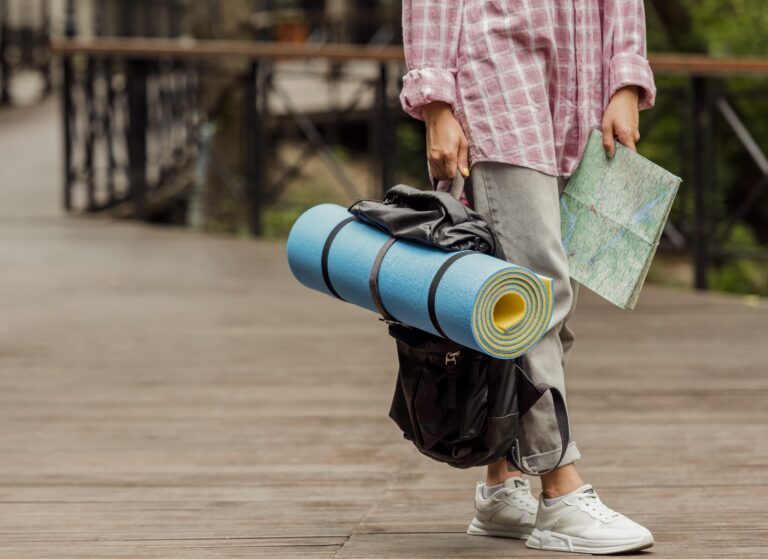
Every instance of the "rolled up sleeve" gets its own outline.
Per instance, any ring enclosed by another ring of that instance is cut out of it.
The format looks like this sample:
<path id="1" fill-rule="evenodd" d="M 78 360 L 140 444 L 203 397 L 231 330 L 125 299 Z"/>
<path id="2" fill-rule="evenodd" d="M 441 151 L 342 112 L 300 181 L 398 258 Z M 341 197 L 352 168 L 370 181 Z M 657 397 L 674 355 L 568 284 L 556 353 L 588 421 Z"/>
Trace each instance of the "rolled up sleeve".
<path id="1" fill-rule="evenodd" d="M 652 71 L 647 59 L 645 11 L 642 0 L 606 0 L 606 12 L 611 12 L 613 23 L 612 54 L 607 68 L 608 76 L 608 100 L 620 89 L 627 86 L 637 86 L 639 90 L 639 109 L 646 109 L 655 105 L 656 88 Z"/>
<path id="2" fill-rule="evenodd" d="M 456 99 L 457 56 L 460 27 L 461 0 L 403 0 L 403 39 L 406 64 L 408 71 L 403 78 L 403 85 L 400 95 L 400 101 L 404 111 L 412 117 L 423 120 L 422 108 L 432 102 L 439 101 L 454 106 Z"/>

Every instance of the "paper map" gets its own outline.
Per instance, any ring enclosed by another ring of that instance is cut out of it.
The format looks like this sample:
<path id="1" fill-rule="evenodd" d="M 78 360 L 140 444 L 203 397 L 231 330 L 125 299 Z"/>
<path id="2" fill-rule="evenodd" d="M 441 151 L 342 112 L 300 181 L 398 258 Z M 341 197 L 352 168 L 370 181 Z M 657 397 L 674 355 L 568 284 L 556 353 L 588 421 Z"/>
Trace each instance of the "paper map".
<path id="1" fill-rule="evenodd" d="M 604 298 L 624 309 L 634 308 L 655 252 L 681 179 L 617 142 L 614 159 L 607 159 L 603 148 L 601 133 L 595 129 L 591 135 L 579 166 L 569 180 L 561 199 L 562 242 L 569 260 L 571 277 Z"/>

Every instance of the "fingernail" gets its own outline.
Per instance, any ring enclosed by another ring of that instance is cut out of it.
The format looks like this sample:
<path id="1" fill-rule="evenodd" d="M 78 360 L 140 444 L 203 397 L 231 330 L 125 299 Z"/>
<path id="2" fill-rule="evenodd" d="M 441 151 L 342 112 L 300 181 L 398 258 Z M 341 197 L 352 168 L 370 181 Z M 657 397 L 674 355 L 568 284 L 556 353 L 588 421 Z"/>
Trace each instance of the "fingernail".
<path id="1" fill-rule="evenodd" d="M 469 169 L 467 167 L 463 167 L 465 168 L 462 168 L 462 174 L 466 177 L 470 176 L 469 175 Z"/>

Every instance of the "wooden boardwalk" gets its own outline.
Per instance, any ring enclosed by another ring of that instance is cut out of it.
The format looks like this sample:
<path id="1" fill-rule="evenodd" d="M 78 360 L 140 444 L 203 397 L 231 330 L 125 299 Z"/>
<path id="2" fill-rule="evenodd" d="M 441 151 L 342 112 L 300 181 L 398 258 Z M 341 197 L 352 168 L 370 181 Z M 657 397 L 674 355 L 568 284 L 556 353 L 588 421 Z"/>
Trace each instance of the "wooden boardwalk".
<path id="1" fill-rule="evenodd" d="M 564 557 L 528 550 L 522 542 L 465 536 L 464 530 L 472 512 L 473 484 L 482 471 L 455 471 L 420 457 L 401 437 L 386 415 L 395 374 L 394 347 L 374 315 L 306 290 L 290 277 L 281 244 L 205 236 L 180 230 L 61 216 L 58 210 L 58 126 L 53 104 L 39 108 L 0 112 L 0 313 L 0 558 L 107 557 L 141 558 L 336 557 L 349 558 Z M 648 288 L 635 312 L 621 312 L 585 293 L 575 322 L 578 338 L 569 373 L 569 393 L 574 432 L 584 454 L 579 468 L 608 504 L 646 524 L 656 535 L 655 557 L 768 557 L 768 309 L 747 305 L 739 298 Z"/>

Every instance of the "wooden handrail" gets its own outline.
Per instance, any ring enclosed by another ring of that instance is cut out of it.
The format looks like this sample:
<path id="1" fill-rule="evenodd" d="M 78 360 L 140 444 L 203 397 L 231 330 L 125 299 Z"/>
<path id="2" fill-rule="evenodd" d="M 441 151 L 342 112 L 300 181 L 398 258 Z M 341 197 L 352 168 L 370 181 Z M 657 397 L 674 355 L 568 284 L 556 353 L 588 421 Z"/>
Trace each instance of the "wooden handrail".
<path id="1" fill-rule="evenodd" d="M 237 57 L 253 59 L 324 59 L 336 61 L 347 61 L 358 60 L 380 62 L 396 62 L 404 60 L 402 46 L 371 46 L 348 44 L 332 44 L 316 45 L 305 43 L 264 42 L 241 40 L 209 40 L 104 37 L 95 39 L 56 39 L 51 41 L 50 48 L 57 55 L 75 55 L 106 56 L 135 59 Z M 654 72 L 698 76 L 722 76 L 742 74 L 768 75 L 768 58 L 725 58 L 691 54 L 665 53 L 653 53 L 648 56 Z"/>
<path id="2" fill-rule="evenodd" d="M 648 58 L 654 72 L 695 76 L 709 76 L 713 77 L 720 76 L 753 74 L 758 75 L 768 75 L 768 58 L 724 57 L 716 57 L 705 55 L 670 53 L 651 53 Z"/>
<path id="3" fill-rule="evenodd" d="M 81 54 L 95 56 L 108 56 L 145 59 L 166 58 L 189 58 L 240 57 L 252 59 L 307 59 L 318 58 L 339 61 L 366 60 L 379 62 L 402 61 L 404 58 L 402 46 L 371 46 L 348 44 L 333 44 L 315 45 L 308 43 L 293 43 L 234 40 L 161 39 L 149 38 L 105 38 L 94 39 L 51 40 L 50 47 L 53 53 L 63 55 Z"/>

